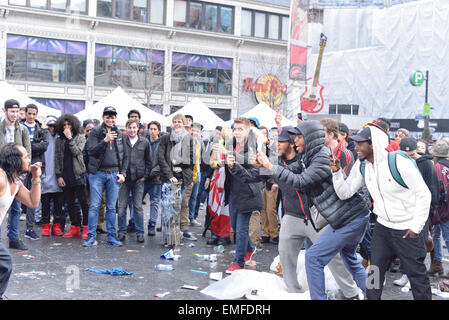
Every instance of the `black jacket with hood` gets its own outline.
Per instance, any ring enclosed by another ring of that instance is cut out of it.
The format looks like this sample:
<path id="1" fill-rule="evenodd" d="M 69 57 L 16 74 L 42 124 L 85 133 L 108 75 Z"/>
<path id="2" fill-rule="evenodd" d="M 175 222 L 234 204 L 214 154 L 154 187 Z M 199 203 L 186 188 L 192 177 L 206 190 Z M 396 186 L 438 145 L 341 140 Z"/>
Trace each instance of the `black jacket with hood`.
<path id="1" fill-rule="evenodd" d="M 303 122 L 297 127 L 303 135 L 305 142 L 305 150 L 303 160 L 305 166 L 305 170 L 299 174 L 293 172 L 279 165 L 273 167 L 273 176 L 276 180 L 286 184 L 308 195 L 311 199 L 312 203 L 327 222 L 335 229 L 339 229 L 363 212 L 369 210 L 366 201 L 357 193 L 347 200 L 340 200 L 335 192 L 332 181 L 332 174 L 329 161 L 329 149 L 324 146 L 325 131 L 319 121 L 312 120 Z"/>
<path id="2" fill-rule="evenodd" d="M 225 190 L 229 190 L 228 194 L 231 196 L 230 201 L 233 209 L 241 213 L 245 213 L 260 210 L 262 210 L 264 206 L 263 194 L 264 184 L 266 177 L 260 175 L 258 169 L 249 164 L 249 154 L 254 146 L 254 142 L 248 137 L 248 141 L 241 152 L 235 155 L 236 157 L 236 163 L 233 168 L 229 168 L 226 164 L 226 171 Z M 234 150 L 236 146 L 236 141 L 234 137 L 227 145 L 232 145 Z"/>
<path id="3" fill-rule="evenodd" d="M 297 189 L 292 188 L 291 186 L 287 184 L 283 181 L 279 181 L 276 179 L 273 180 L 278 184 L 282 194 L 282 201 L 284 206 L 285 212 L 288 215 L 301 218 L 305 220 L 310 220 L 310 212 L 308 198 L 306 194 Z M 298 153 L 295 158 L 290 161 L 288 161 L 280 157 L 279 156 L 278 164 L 286 169 L 291 171 L 296 174 L 302 173 L 304 169 L 302 164 L 301 157 Z"/>

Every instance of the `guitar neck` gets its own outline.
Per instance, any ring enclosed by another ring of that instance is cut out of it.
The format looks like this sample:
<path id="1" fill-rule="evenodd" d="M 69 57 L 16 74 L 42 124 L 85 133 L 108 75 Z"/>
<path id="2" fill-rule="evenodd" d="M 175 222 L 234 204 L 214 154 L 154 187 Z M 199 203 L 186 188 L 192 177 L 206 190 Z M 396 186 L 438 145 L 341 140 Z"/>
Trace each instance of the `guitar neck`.
<path id="1" fill-rule="evenodd" d="M 313 87 L 317 87 L 319 77 L 321 66 L 324 49 L 324 46 L 321 46 L 320 49 L 318 58 L 317 63 L 317 65 L 314 77 L 313 83 Z"/>

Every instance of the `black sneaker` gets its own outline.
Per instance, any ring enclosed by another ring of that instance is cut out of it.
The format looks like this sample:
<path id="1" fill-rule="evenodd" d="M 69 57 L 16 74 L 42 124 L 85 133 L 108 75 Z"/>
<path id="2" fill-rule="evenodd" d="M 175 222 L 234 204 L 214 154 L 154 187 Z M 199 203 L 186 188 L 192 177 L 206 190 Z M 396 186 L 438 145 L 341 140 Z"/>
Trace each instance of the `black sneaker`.
<path id="1" fill-rule="evenodd" d="M 208 240 L 207 241 L 207 245 L 217 245 L 219 241 L 219 239 L 217 238 L 212 238 Z"/>
<path id="2" fill-rule="evenodd" d="M 262 236 L 262 243 L 269 243 L 270 241 L 270 237 L 268 236 Z"/>
<path id="3" fill-rule="evenodd" d="M 154 226 L 150 225 L 148 227 L 148 236 L 154 236 L 156 235 L 155 228 Z"/>
<path id="4" fill-rule="evenodd" d="M 222 238 L 224 237 L 220 237 L 218 241 L 219 246 L 220 245 L 227 246 L 225 245 L 230 245 L 231 243 L 231 239 L 228 237 Z"/>
<path id="5" fill-rule="evenodd" d="M 271 243 L 276 244 L 276 245 L 279 244 L 279 237 L 273 237 L 275 238 L 271 238 Z"/>
<path id="6" fill-rule="evenodd" d="M 28 229 L 30 230 L 27 230 L 24 236 L 24 237 L 29 239 L 32 240 L 38 240 L 39 238 L 39 237 L 35 232 L 33 229 Z"/>
<path id="7" fill-rule="evenodd" d="M 130 221 L 127 228 L 127 232 L 129 233 L 133 233 L 136 232 L 135 223 L 131 222 Z"/>
<path id="8" fill-rule="evenodd" d="M 117 237 L 119 241 L 123 242 L 124 241 L 126 237 L 125 234 L 118 234 L 118 237 Z"/>
<path id="9" fill-rule="evenodd" d="M 144 238 L 143 234 L 138 234 L 137 237 L 137 242 L 139 243 L 143 243 L 144 242 Z"/>
<path id="10" fill-rule="evenodd" d="M 9 247 L 10 249 L 23 250 L 28 250 L 24 245 L 21 240 L 17 240 L 13 241 L 9 241 Z"/>
<path id="11" fill-rule="evenodd" d="M 156 230 L 157 232 L 161 232 L 162 231 L 162 227 L 157 227 Z"/>

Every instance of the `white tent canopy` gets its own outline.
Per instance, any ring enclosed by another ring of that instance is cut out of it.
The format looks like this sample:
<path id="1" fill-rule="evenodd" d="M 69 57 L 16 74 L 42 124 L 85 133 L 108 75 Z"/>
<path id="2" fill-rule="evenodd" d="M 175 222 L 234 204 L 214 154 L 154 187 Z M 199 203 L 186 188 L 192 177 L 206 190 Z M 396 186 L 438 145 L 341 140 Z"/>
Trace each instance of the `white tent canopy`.
<path id="1" fill-rule="evenodd" d="M 141 115 L 141 123 L 148 123 L 151 121 L 158 121 L 163 126 L 168 125 L 167 120 L 164 116 L 146 107 L 128 95 L 121 87 L 118 87 L 107 96 L 99 101 L 95 104 L 75 114 L 81 121 L 88 119 L 97 119 L 101 121 L 103 111 L 106 106 L 113 106 L 117 111 L 117 126 L 124 127 L 128 118 L 128 112 L 133 109 L 138 110 Z"/>
<path id="2" fill-rule="evenodd" d="M 0 104 L 2 112 L 3 113 L 4 104 L 6 100 L 13 99 L 17 100 L 21 107 L 25 107 L 29 104 L 35 104 L 38 108 L 38 118 L 45 119 L 49 115 L 53 115 L 57 117 L 61 116 L 61 111 L 57 109 L 51 108 L 40 103 L 30 98 L 26 95 L 18 90 L 13 86 L 5 81 L 0 81 Z"/>
<path id="3" fill-rule="evenodd" d="M 244 117 L 248 118 L 251 117 L 255 117 L 258 119 L 261 126 L 265 126 L 269 129 L 273 127 L 277 127 L 275 121 L 276 111 L 271 108 L 265 103 L 261 102 L 256 106 L 240 116 L 240 117 Z M 294 126 L 298 125 L 293 121 L 292 121 L 285 117 L 282 117 L 282 126 Z M 232 124 L 233 120 L 226 121 L 227 126 Z"/>
<path id="4" fill-rule="evenodd" d="M 224 126 L 224 121 L 219 117 L 211 110 L 198 98 L 195 98 L 186 105 L 177 111 L 166 117 L 170 122 L 174 115 L 179 114 L 190 115 L 194 118 L 194 122 L 198 122 L 202 125 L 204 130 L 210 131 L 214 130 L 218 126 Z"/>

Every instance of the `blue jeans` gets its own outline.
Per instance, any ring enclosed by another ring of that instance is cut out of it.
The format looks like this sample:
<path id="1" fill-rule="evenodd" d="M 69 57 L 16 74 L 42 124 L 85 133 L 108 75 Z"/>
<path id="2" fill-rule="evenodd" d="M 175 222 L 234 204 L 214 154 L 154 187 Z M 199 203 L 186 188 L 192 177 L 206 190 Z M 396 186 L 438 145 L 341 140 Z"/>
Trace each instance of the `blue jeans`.
<path id="1" fill-rule="evenodd" d="M 21 204 L 18 200 L 14 199 L 11 205 L 8 220 L 8 231 L 7 235 L 10 241 L 15 241 L 19 240 L 19 227 L 21 208 Z"/>
<path id="2" fill-rule="evenodd" d="M 95 237 L 98 221 L 98 214 L 102 198 L 103 191 L 106 187 L 106 204 L 105 217 L 108 236 L 116 236 L 116 207 L 119 190 L 119 184 L 117 181 L 117 175 L 119 172 L 108 173 L 99 171 L 95 174 L 89 174 L 90 194 L 90 202 L 88 222 L 88 234 Z"/>
<path id="3" fill-rule="evenodd" d="M 433 230 L 434 228 L 433 242 L 434 240 L 434 260 L 442 261 L 443 255 L 443 248 L 441 238 L 441 233 L 443 236 L 443 238 L 446 243 L 447 248 L 449 248 L 449 221 L 446 222 L 438 225 L 434 225 Z"/>
<path id="4" fill-rule="evenodd" d="M 240 267 L 244 267 L 245 263 L 244 258 L 247 252 L 253 252 L 255 247 L 250 238 L 249 233 L 249 223 L 252 213 L 253 212 L 239 212 L 233 209 L 231 203 L 230 199 L 229 209 L 231 226 L 236 234 L 236 250 L 234 262 L 240 266 Z"/>
<path id="5" fill-rule="evenodd" d="M 188 207 L 189 205 L 189 220 L 191 221 L 195 219 L 195 212 L 197 200 L 197 198 L 199 194 L 199 189 L 201 181 L 201 176 L 202 178 L 201 172 L 198 172 L 197 177 L 197 181 L 193 186 L 192 193 L 190 197 Z"/>
<path id="6" fill-rule="evenodd" d="M 206 198 L 204 185 L 207 178 L 206 173 L 202 173 L 201 175 L 200 184 L 198 190 L 197 199 L 195 209 L 194 219 L 196 219 L 198 216 L 199 211 L 200 207 L 200 204 L 205 201 Z"/>
<path id="7" fill-rule="evenodd" d="M 323 232 L 316 241 L 306 252 L 306 274 L 312 300 L 327 300 L 327 296 L 325 290 L 325 283 L 324 268 L 339 252 L 346 267 L 353 277 L 358 287 L 365 293 L 366 289 L 367 272 L 357 258 L 356 250 L 363 237 L 369 221 L 368 215 L 369 211 L 367 210 L 353 219 L 341 228 L 335 230 L 329 225 Z"/>
<path id="8" fill-rule="evenodd" d="M 155 184 L 145 183 L 144 191 L 142 199 L 142 201 L 145 196 L 148 192 L 150 199 L 150 218 L 148 224 L 152 226 L 153 227 L 156 225 L 159 212 L 159 207 L 162 195 L 162 185 L 160 184 Z"/>
<path id="9" fill-rule="evenodd" d="M 136 234 L 144 234 L 144 230 L 142 201 L 141 201 L 144 188 L 144 183 L 142 180 L 141 182 L 131 183 L 124 183 L 120 185 L 119 194 L 119 203 L 118 226 L 119 230 L 118 231 L 119 234 L 126 234 L 127 229 L 126 218 L 126 212 L 128 205 L 134 210 L 130 211 L 130 216 L 132 213 L 135 222 L 136 228 Z"/>

